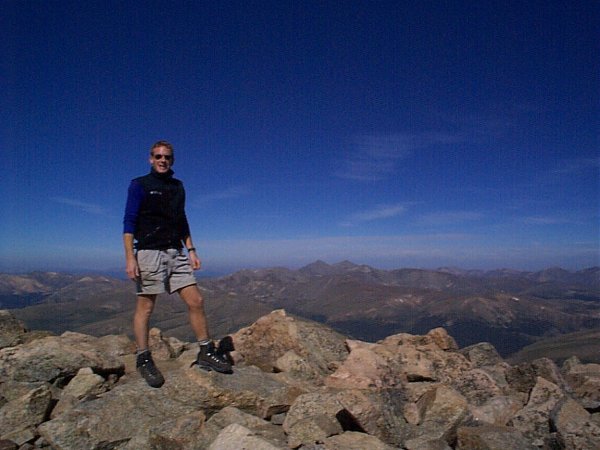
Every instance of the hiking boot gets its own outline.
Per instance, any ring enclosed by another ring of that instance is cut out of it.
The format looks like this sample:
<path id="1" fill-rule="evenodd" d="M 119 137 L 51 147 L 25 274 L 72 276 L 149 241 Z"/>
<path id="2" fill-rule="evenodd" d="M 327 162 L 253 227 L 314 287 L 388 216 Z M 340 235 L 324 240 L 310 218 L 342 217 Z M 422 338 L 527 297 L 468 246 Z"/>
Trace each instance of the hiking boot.
<path id="1" fill-rule="evenodd" d="M 196 361 L 191 365 L 197 365 L 201 368 L 208 371 L 213 370 L 221 373 L 230 374 L 233 372 L 230 362 L 221 354 L 216 350 L 213 341 L 204 345 L 200 345 L 200 349 Z"/>
<path id="2" fill-rule="evenodd" d="M 140 374 L 146 381 L 148 385 L 154 388 L 160 388 L 164 383 L 164 379 L 161 373 L 155 364 L 152 358 L 150 351 L 145 351 L 137 356 L 136 367 Z"/>
<path id="3" fill-rule="evenodd" d="M 233 366 L 234 362 L 232 357 L 230 353 L 235 350 L 232 337 L 230 336 L 226 336 L 220 340 L 217 346 L 216 353 L 229 363 L 229 364 Z"/>

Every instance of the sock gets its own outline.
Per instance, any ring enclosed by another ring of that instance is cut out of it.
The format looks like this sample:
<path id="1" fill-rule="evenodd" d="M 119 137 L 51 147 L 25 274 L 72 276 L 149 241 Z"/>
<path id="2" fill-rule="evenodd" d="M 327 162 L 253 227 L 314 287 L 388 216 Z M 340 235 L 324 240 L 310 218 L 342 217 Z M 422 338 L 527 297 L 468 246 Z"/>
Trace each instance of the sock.
<path id="1" fill-rule="evenodd" d="M 206 345 L 210 344 L 211 340 L 207 338 L 206 339 L 198 340 L 199 347 L 200 346 Z"/>
<path id="2" fill-rule="evenodd" d="M 136 356 L 138 356 L 146 352 L 149 352 L 149 349 L 147 348 L 143 349 L 140 349 L 136 350 Z"/>

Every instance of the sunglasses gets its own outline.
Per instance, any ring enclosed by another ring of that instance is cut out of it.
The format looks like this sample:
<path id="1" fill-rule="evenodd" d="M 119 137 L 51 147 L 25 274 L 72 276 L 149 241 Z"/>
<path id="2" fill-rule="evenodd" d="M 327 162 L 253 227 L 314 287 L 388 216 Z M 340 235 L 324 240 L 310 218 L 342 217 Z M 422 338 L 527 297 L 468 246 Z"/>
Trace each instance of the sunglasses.
<path id="1" fill-rule="evenodd" d="M 174 158 L 173 157 L 172 155 L 156 154 L 152 154 L 153 158 L 157 160 L 161 160 L 164 156 L 165 160 L 170 161 Z"/>

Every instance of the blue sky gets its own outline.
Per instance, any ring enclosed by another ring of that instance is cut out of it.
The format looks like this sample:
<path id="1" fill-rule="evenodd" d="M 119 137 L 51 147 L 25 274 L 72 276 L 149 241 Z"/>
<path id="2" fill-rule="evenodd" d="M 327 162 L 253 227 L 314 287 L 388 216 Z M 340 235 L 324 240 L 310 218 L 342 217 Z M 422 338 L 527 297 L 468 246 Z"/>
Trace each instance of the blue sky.
<path id="1" fill-rule="evenodd" d="M 383 268 L 452 266 L 487 269 L 505 267 L 534 270 L 556 265 L 575 270 L 599 264 L 599 5 L 589 1 L 416 1 L 278 2 L 42 1 L 7 0 L 2 6 L 0 141 L 4 173 L 1 179 L 0 271 L 110 269 L 123 268 L 122 217 L 129 180 L 150 170 L 146 155 L 151 144 L 160 138 L 172 141 L 176 151 L 175 175 L 186 183 L 188 220 L 207 273 L 279 265 L 295 268 L 318 259 L 333 263 L 346 259 Z"/>

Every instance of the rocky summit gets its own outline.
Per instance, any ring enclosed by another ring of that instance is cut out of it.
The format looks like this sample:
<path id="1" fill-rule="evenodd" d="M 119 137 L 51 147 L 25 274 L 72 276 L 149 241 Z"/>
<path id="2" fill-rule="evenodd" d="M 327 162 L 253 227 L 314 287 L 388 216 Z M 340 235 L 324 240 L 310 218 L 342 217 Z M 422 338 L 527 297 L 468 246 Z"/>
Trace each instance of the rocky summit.
<path id="1" fill-rule="evenodd" d="M 323 449 L 396 449 L 419 450 L 465 449 L 600 449 L 600 366 L 570 358 L 559 367 L 550 358 L 516 365 L 509 365 L 488 342 L 460 348 L 444 328 L 435 328 L 424 335 L 396 334 L 374 343 L 347 338 L 326 326 L 287 314 L 284 310 L 275 310 L 232 335 L 234 349 L 229 355 L 235 364 L 231 375 L 203 371 L 192 365 L 197 353 L 197 346 L 165 335 L 155 327 L 151 333 L 151 351 L 167 382 L 159 389 L 150 388 L 135 371 L 134 344 L 126 335 L 94 336 L 71 332 L 58 335 L 29 331 L 7 311 L 0 311 L 0 449 L 109 450 L 208 449 L 212 450 Z"/>

